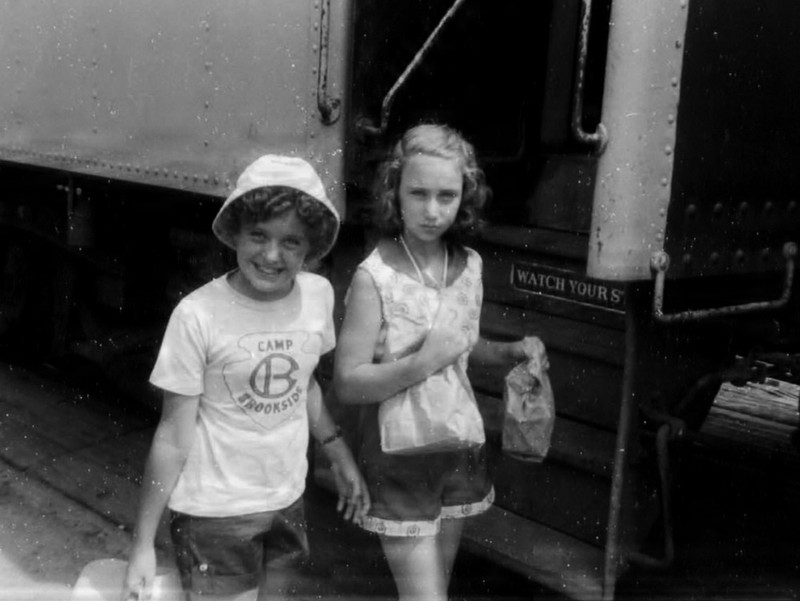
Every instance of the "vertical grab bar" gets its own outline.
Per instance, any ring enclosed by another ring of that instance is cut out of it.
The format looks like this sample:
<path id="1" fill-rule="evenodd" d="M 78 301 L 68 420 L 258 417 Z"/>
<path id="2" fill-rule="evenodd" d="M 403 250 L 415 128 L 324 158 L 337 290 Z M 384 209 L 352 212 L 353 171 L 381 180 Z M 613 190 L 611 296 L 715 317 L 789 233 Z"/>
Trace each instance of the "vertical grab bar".
<path id="1" fill-rule="evenodd" d="M 585 144 L 592 145 L 597 153 L 603 152 L 608 139 L 607 129 L 602 122 L 597 124 L 597 130 L 593 133 L 586 132 L 583 127 L 583 101 L 588 49 L 588 45 L 592 8 L 592 0 L 582 0 L 581 23 L 577 64 L 575 72 L 572 120 L 572 131 L 578 141 Z"/>
<path id="2" fill-rule="evenodd" d="M 632 297 L 635 291 L 629 287 L 625 293 L 626 302 L 625 319 L 625 358 L 622 388 L 622 394 L 613 467 L 612 482 L 609 506 L 608 528 L 606 541 L 603 580 L 603 601 L 613 601 L 619 567 L 623 560 L 621 545 L 623 491 L 627 475 L 628 459 L 628 452 L 633 424 L 633 413 L 635 408 L 633 379 L 636 368 L 637 345 L 637 317 L 634 312 L 636 306 Z"/>
<path id="3" fill-rule="evenodd" d="M 329 94 L 328 85 L 329 58 L 330 46 L 330 0 L 323 0 L 320 4 L 320 19 L 319 23 L 320 31 L 318 76 L 317 83 L 317 103 L 321 123 L 325 125 L 332 125 L 339 120 L 341 112 L 341 99 Z"/>

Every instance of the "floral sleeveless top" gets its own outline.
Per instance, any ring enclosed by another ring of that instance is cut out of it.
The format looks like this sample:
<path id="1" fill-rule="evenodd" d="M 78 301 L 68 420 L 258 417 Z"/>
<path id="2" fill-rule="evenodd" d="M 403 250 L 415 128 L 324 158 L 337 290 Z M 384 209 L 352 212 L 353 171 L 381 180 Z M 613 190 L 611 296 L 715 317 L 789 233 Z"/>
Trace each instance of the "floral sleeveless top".
<path id="1" fill-rule="evenodd" d="M 467 266 L 449 286 L 439 289 L 422 284 L 414 277 L 398 271 L 384 262 L 377 248 L 358 266 L 371 275 L 381 299 L 382 309 L 382 323 L 379 339 L 374 358 L 376 362 L 388 362 L 412 353 L 420 348 L 441 306 L 447 314 L 439 317 L 452 326 L 461 328 L 467 333 L 471 349 L 478 340 L 480 313 L 483 293 L 482 280 L 482 262 L 479 254 L 466 246 Z M 469 350 L 459 358 L 459 365 L 465 372 Z"/>

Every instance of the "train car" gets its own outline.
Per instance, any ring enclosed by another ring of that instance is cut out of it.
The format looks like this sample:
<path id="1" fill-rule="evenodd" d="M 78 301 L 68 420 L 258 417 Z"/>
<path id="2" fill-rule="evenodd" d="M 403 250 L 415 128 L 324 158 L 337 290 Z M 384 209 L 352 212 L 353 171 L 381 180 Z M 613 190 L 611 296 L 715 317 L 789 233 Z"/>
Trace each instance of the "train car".
<path id="1" fill-rule="evenodd" d="M 0 116 L 0 343 L 5 351 L 47 361 L 81 356 L 121 382 L 145 375 L 170 310 L 179 297 L 230 266 L 231 258 L 210 235 L 210 220 L 241 169 L 262 152 L 298 153 L 316 165 L 346 221 L 335 251 L 322 267 L 342 299 L 354 269 L 375 239 L 365 223 L 371 180 L 386 145 L 408 126 L 428 119 L 449 123 L 473 141 L 493 192 L 486 227 L 474 244 L 484 259 L 483 336 L 497 340 L 537 334 L 547 345 L 558 412 L 551 449 L 545 462 L 532 465 L 502 454 L 502 372 L 471 372 L 483 413 L 497 496 L 496 506 L 467 528 L 468 547 L 574 598 L 613 599 L 618 578 L 632 565 L 667 566 L 673 557 L 669 495 L 675 440 L 700 430 L 722 381 L 745 381 L 773 368 L 796 373 L 799 312 L 794 273 L 800 225 L 800 146 L 793 136 L 800 126 L 795 96 L 800 84 L 794 58 L 800 47 L 800 6 L 792 0 L 503 0 L 408 0 L 392 3 L 375 0 L 172 0 L 75 0 L 57 6 L 44 0 L 2 0 Z"/>

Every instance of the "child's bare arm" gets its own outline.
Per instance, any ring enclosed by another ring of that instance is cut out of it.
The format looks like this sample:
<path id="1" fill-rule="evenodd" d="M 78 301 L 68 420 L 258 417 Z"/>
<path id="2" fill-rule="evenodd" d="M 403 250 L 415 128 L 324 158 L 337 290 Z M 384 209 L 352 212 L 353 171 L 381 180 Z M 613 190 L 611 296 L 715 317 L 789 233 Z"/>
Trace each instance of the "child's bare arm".
<path id="1" fill-rule="evenodd" d="M 424 379 L 455 361 L 469 347 L 466 335 L 458 329 L 434 326 L 419 350 L 395 361 L 384 363 L 374 363 L 373 359 L 381 325 L 381 300 L 369 274 L 358 270 L 353 279 L 346 315 L 340 334 L 336 352 L 334 383 L 338 399 L 346 403 L 363 404 L 380 402 Z"/>
<path id="2" fill-rule="evenodd" d="M 476 344 L 470 355 L 470 363 L 486 367 L 506 367 L 510 368 L 528 359 L 522 340 L 510 342 L 489 341 L 481 337 Z"/>
<path id="3" fill-rule="evenodd" d="M 345 519 L 359 521 L 370 508 L 370 500 L 367 488 L 350 450 L 328 411 L 322 398 L 321 390 L 313 376 L 309 382 L 309 386 L 307 404 L 310 430 L 314 438 L 319 442 L 324 453 L 330 461 L 339 496 L 337 510 L 342 512 Z"/>
<path id="4" fill-rule="evenodd" d="M 154 541 L 159 522 L 191 448 L 194 439 L 195 423 L 199 402 L 199 396 L 185 396 L 166 392 L 164 396 L 162 413 L 146 463 L 141 490 L 140 506 L 134 531 L 127 572 L 123 585 L 122 599 L 135 598 L 138 590 L 148 595 L 155 575 L 155 560 Z"/>

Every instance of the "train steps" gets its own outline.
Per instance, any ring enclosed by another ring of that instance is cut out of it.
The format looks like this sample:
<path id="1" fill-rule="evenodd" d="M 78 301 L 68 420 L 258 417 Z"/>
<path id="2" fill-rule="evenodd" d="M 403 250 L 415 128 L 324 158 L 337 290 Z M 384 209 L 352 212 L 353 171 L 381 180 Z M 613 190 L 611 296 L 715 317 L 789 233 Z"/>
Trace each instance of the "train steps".
<path id="1" fill-rule="evenodd" d="M 797 435 L 800 424 L 798 417 L 798 398 L 800 394 L 800 385 L 773 378 L 765 378 L 764 382 L 752 383 L 738 386 L 728 383 L 723 384 L 700 431 L 692 437 L 694 445 L 707 453 L 733 458 L 762 469 L 780 470 L 788 475 L 800 473 L 800 455 Z"/>
<path id="2" fill-rule="evenodd" d="M 464 533 L 464 546 L 471 551 L 514 571 L 523 574 L 555 591 L 573 599 L 590 600 L 601 599 L 603 592 L 603 576 L 604 554 L 602 549 L 583 542 L 573 537 L 495 506 L 486 513 L 467 523 Z"/>

